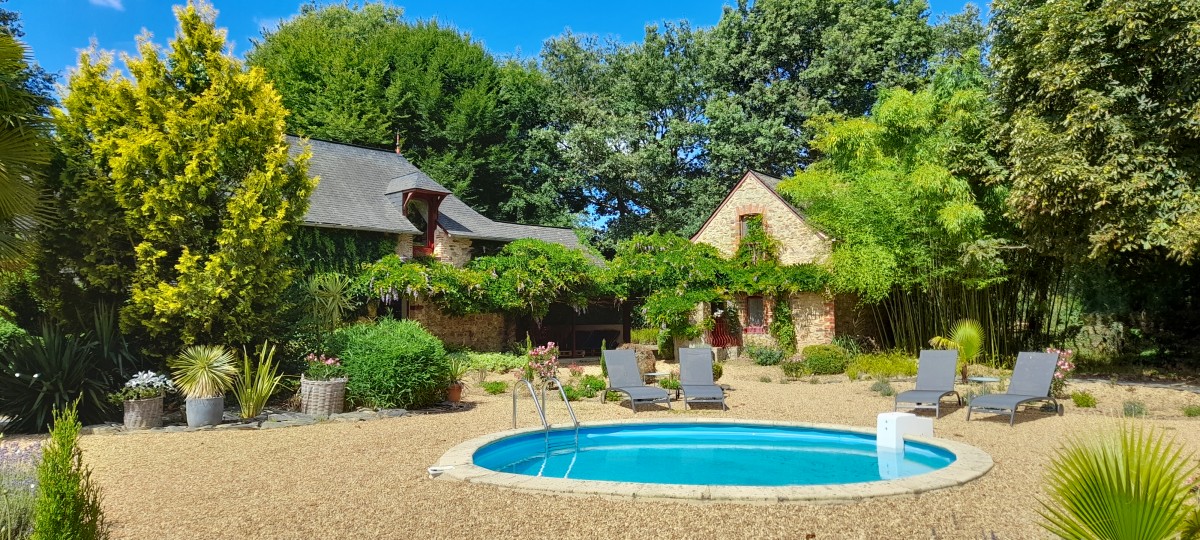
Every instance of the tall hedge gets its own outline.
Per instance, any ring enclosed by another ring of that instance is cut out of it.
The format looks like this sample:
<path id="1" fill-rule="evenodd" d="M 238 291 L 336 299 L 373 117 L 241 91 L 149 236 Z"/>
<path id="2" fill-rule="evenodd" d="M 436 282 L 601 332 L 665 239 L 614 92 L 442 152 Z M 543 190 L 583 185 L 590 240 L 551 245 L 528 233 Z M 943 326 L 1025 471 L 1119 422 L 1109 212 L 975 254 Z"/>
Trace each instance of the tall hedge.
<path id="1" fill-rule="evenodd" d="M 432 405 L 442 400 L 449 381 L 449 365 L 445 349 L 441 341 L 416 322 L 383 319 L 375 323 L 354 325 L 337 331 L 333 339 L 333 347 L 342 359 L 348 376 L 347 391 L 350 399 L 355 403 L 380 408 L 404 407 L 417 408 Z"/>

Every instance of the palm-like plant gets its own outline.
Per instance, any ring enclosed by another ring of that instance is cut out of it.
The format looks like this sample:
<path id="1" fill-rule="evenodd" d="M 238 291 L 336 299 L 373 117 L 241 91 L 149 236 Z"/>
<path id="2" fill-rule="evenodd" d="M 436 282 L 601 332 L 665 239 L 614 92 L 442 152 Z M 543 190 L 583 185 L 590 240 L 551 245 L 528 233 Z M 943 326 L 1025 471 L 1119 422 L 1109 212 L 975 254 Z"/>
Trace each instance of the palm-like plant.
<path id="1" fill-rule="evenodd" d="M 232 387 L 232 378 L 236 375 L 237 371 L 234 365 L 235 357 L 229 350 L 222 346 L 212 346 L 203 345 L 187 347 L 177 356 L 168 360 L 168 365 L 172 370 L 172 374 L 175 384 L 188 399 L 201 399 L 221 396 Z"/>
<path id="2" fill-rule="evenodd" d="M 984 333 L 982 327 L 977 321 L 970 319 L 961 319 L 953 326 L 949 337 L 934 336 L 930 341 L 930 345 L 943 349 L 956 349 L 958 353 L 958 368 L 965 383 L 967 378 L 967 367 L 979 354 L 982 349 L 984 340 Z"/>
<path id="3" fill-rule="evenodd" d="M 267 401 L 274 392 L 282 378 L 277 372 L 277 367 L 274 363 L 275 347 L 266 343 L 260 348 L 257 366 L 253 365 L 249 353 L 243 350 L 242 372 L 233 385 L 233 392 L 239 403 L 241 418 L 248 419 L 256 417 L 263 409 Z"/>
<path id="4" fill-rule="evenodd" d="M 28 237 L 37 224 L 49 221 L 51 217 L 32 181 L 41 175 L 50 158 L 47 122 L 40 110 L 47 99 L 30 91 L 26 86 L 30 76 L 27 51 L 21 43 L 5 32 L 0 32 L 0 266 L 12 266 L 28 259 L 30 244 Z"/>
<path id="5" fill-rule="evenodd" d="M 322 330 L 331 331 L 337 327 L 354 307 L 350 294 L 351 280 L 346 276 L 336 273 L 317 274 L 308 280 L 307 287 L 311 300 L 310 313 L 312 318 Z"/>
<path id="6" fill-rule="evenodd" d="M 1173 440 L 1165 439 L 1161 432 L 1155 433 L 1125 423 L 1117 434 L 1109 433 L 1089 441 L 1075 438 L 1053 461 L 1049 470 L 1049 501 L 1042 500 L 1043 527 L 1059 537 L 1069 539 L 1167 539 L 1183 532 L 1183 538 L 1194 538 L 1195 530 L 1187 531 L 1186 522 L 1195 519 L 1195 508 L 1187 504 L 1192 486 L 1188 476 L 1197 470 L 1190 456 L 1185 456 Z"/>

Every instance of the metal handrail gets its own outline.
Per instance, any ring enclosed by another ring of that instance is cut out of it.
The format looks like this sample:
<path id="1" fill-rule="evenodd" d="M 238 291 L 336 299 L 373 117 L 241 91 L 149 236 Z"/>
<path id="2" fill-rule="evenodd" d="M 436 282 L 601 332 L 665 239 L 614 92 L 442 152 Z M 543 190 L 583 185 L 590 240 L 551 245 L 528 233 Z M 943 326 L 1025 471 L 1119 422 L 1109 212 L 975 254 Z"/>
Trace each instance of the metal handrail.
<path id="1" fill-rule="evenodd" d="M 542 406 L 539 402 L 536 392 L 531 382 L 527 378 L 518 380 L 523 383 L 528 390 L 531 397 L 534 403 L 535 409 L 538 414 L 544 429 L 548 429 L 549 425 Z M 517 396 L 520 386 L 514 387 L 512 397 L 513 419 L 513 428 L 517 428 Z"/>
<path id="2" fill-rule="evenodd" d="M 545 403 L 545 391 L 551 382 L 553 382 L 559 391 L 569 413 L 572 422 L 577 431 L 579 427 L 579 423 L 571 405 L 570 404 L 562 384 L 556 377 L 550 377 L 543 383 L 543 406 Z"/>

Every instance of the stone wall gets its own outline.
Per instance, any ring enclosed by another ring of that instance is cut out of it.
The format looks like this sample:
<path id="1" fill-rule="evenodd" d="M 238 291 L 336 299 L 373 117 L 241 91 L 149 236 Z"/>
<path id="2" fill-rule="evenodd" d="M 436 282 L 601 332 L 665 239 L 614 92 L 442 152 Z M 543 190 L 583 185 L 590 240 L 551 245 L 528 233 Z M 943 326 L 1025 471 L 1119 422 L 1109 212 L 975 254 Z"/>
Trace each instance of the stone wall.
<path id="1" fill-rule="evenodd" d="M 471 240 L 463 238 L 453 237 L 448 234 L 442 229 L 438 228 L 435 232 L 434 239 L 434 255 L 440 260 L 458 267 L 462 267 L 470 261 L 471 257 Z"/>
<path id="2" fill-rule="evenodd" d="M 398 236 L 396 248 L 396 255 L 405 261 L 413 257 L 413 235 L 402 234 Z"/>
<path id="3" fill-rule="evenodd" d="M 497 352 L 506 350 L 508 345 L 515 340 L 515 327 L 501 314 L 478 314 L 463 316 L 449 316 L 442 312 L 435 305 L 413 301 L 408 307 L 407 318 L 418 322 L 449 346 L 465 347 L 479 352 Z"/>
<path id="4" fill-rule="evenodd" d="M 786 265 L 817 262 L 827 260 L 831 250 L 830 240 L 808 224 L 766 185 L 751 175 L 745 178 L 693 239 L 694 242 L 703 242 L 714 246 L 727 258 L 736 252 L 740 238 L 741 217 L 748 214 L 762 214 L 766 232 L 780 242 L 780 262 Z"/>
<path id="5" fill-rule="evenodd" d="M 797 349 L 801 350 L 806 346 L 816 344 L 826 344 L 832 342 L 836 329 L 835 302 L 821 293 L 801 293 L 791 296 L 790 303 L 796 334 Z"/>
<path id="6" fill-rule="evenodd" d="M 840 294 L 835 297 L 836 306 L 835 313 L 837 334 L 867 338 L 878 344 L 882 343 L 878 326 L 869 306 L 861 306 L 857 297 L 850 294 Z"/>

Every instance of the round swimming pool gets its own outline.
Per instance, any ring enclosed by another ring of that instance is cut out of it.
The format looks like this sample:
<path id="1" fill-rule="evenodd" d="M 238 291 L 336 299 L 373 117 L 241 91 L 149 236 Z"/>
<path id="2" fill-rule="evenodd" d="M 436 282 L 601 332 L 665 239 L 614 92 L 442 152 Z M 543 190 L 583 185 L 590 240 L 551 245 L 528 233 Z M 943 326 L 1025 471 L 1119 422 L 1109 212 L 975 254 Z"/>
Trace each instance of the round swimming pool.
<path id="1" fill-rule="evenodd" d="M 767 486 L 845 484 L 908 477 L 946 467 L 956 459 L 953 453 L 934 446 L 915 442 L 907 444 L 903 452 L 877 451 L 874 437 L 868 434 L 808 427 L 717 424 L 652 423 L 632 425 L 586 426 L 579 429 L 577 445 L 574 430 L 527 433 L 507 437 L 481 447 L 474 455 L 474 464 L 495 471 L 543 477 L 665 484 Z"/>
<path id="2" fill-rule="evenodd" d="M 841 426 L 720 419 L 692 419 L 587 423 L 577 432 L 571 428 L 513 430 L 473 439 L 450 449 L 431 471 L 443 478 L 529 490 L 651 498 L 675 498 L 744 501 L 853 501 L 866 497 L 910 494 L 959 485 L 981 476 L 991 468 L 992 460 L 986 453 L 962 443 L 930 438 L 908 438 L 902 452 L 876 450 L 874 430 Z"/>

